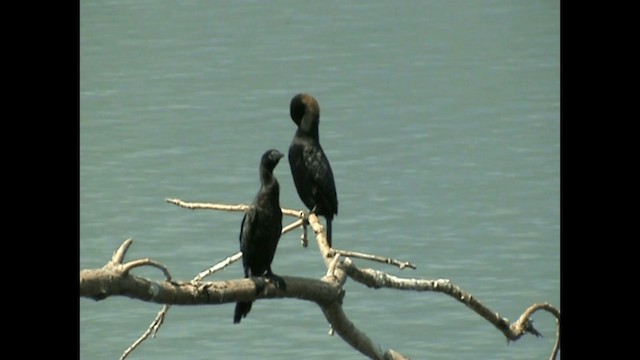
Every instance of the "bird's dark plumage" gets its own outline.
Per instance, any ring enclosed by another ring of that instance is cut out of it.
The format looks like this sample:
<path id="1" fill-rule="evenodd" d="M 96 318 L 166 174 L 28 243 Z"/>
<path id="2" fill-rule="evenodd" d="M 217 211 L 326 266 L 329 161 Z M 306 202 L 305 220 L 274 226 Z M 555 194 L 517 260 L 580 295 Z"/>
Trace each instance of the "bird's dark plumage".
<path id="1" fill-rule="evenodd" d="M 290 114 L 292 119 L 298 127 L 289 149 L 289 161 L 295 186 L 301 200 L 309 210 L 313 210 L 317 214 L 325 217 L 327 224 L 327 239 L 330 247 L 332 244 L 332 219 L 338 212 L 338 201 L 334 178 L 330 164 L 319 142 L 319 119 L 320 113 L 319 106 L 315 98 L 310 95 L 301 93 L 293 97 L 290 104 Z"/>
<path id="2" fill-rule="evenodd" d="M 286 289 L 286 285 L 283 279 L 272 272 L 271 265 L 282 230 L 282 214 L 279 201 L 279 183 L 273 174 L 273 170 L 284 155 L 276 150 L 269 150 L 262 155 L 259 169 L 261 183 L 261 187 L 254 199 L 251 207 L 245 214 L 242 221 L 239 239 L 240 243 L 240 248 L 243 254 L 243 263 L 245 278 L 251 278 L 256 284 L 256 291 L 261 292 L 264 287 L 264 281 L 261 277 L 269 279 L 279 288 Z M 252 302 L 237 302 L 234 317 L 234 323 L 239 323 L 242 317 L 246 317 L 251 308 Z"/>

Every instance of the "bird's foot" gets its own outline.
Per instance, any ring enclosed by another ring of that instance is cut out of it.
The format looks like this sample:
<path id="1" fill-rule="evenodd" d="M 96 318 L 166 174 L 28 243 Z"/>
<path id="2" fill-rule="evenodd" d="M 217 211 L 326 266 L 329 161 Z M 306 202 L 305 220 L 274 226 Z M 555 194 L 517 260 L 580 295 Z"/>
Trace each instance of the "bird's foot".
<path id="1" fill-rule="evenodd" d="M 263 277 L 251 276 L 251 280 L 254 282 L 256 289 L 256 294 L 258 294 L 264 291 L 265 287 L 265 280 Z"/>
<path id="2" fill-rule="evenodd" d="M 271 273 L 270 275 L 266 275 L 265 278 L 271 283 L 278 288 L 282 290 L 286 290 L 286 284 L 283 278 L 275 274 Z"/>
<path id="3" fill-rule="evenodd" d="M 303 226 L 305 226 L 309 224 L 309 217 L 312 212 L 313 214 L 317 207 L 313 206 L 315 207 L 311 210 L 305 211 L 301 211 L 302 218 L 301 218 L 303 222 Z"/>
<path id="4" fill-rule="evenodd" d="M 308 245 L 307 226 L 309 225 L 309 217 L 312 212 L 316 210 L 316 205 L 312 210 L 308 211 L 303 211 L 301 212 L 302 216 L 302 233 L 300 237 L 301 243 L 301 244 L 304 248 L 308 247 Z"/>

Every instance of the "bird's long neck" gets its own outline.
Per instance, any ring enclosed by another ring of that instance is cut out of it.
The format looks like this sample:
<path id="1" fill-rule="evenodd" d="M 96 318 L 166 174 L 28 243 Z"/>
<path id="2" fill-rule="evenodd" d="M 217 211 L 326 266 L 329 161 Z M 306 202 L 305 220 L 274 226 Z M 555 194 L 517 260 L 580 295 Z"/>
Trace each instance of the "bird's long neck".
<path id="1" fill-rule="evenodd" d="M 298 130 L 298 134 L 312 138 L 319 141 L 319 115 L 315 113 L 306 113 L 303 117 L 300 123 Z"/>
<path id="2" fill-rule="evenodd" d="M 273 174 L 273 172 L 265 168 L 261 167 L 260 172 L 261 183 L 263 192 L 267 192 L 272 195 L 279 197 L 279 185 L 277 180 Z"/>

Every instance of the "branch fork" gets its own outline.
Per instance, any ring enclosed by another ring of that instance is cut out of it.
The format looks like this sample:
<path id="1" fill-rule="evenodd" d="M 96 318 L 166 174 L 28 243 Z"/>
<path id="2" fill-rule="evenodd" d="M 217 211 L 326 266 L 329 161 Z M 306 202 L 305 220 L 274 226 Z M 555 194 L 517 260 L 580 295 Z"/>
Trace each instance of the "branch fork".
<path id="1" fill-rule="evenodd" d="M 508 341 L 515 341 L 527 333 L 540 337 L 541 333 L 533 327 L 532 315 L 539 310 L 547 311 L 556 318 L 557 328 L 556 342 L 552 350 L 550 359 L 556 359 L 560 346 L 560 311 L 548 303 L 536 303 L 527 308 L 517 321 L 513 323 L 486 307 L 470 294 L 446 279 L 429 280 L 397 277 L 375 269 L 366 268 L 360 269 L 352 262 L 353 257 L 395 266 L 403 270 L 407 268 L 417 269 L 414 264 L 385 257 L 344 250 L 333 249 L 329 247 L 323 225 L 316 214 L 297 210 L 282 209 L 284 215 L 295 217 L 295 221 L 282 229 L 283 234 L 302 226 L 302 246 L 307 247 L 307 225 L 313 229 L 321 256 L 327 268 L 326 274 L 319 280 L 286 276 L 287 292 L 268 285 L 269 291 L 255 295 L 254 284 L 246 279 L 217 282 L 203 282 L 204 278 L 218 272 L 242 258 L 242 252 L 237 252 L 198 274 L 189 282 L 173 282 L 169 270 L 157 261 L 147 258 L 124 262 L 125 255 L 132 243 L 132 239 L 126 239 L 103 268 L 95 270 L 80 270 L 80 296 L 101 300 L 112 295 L 123 295 L 147 301 L 164 303 L 163 307 L 143 335 L 124 351 L 121 359 L 125 358 L 143 341 L 150 335 L 155 336 L 172 304 L 226 303 L 264 298 L 290 297 L 317 302 L 330 325 L 329 335 L 337 333 L 343 340 L 367 357 L 374 359 L 408 359 L 405 355 L 392 349 L 384 349 L 376 344 L 347 318 L 341 306 L 346 292 L 342 287 L 348 278 L 374 289 L 387 288 L 400 290 L 440 292 L 461 302 L 492 324 L 504 334 Z M 178 199 L 166 199 L 167 202 L 191 210 L 202 209 L 245 212 L 250 206 L 244 204 L 230 205 L 185 202 Z M 165 278 L 164 282 L 155 282 L 129 274 L 131 270 L 143 266 L 151 266 L 161 270 Z"/>

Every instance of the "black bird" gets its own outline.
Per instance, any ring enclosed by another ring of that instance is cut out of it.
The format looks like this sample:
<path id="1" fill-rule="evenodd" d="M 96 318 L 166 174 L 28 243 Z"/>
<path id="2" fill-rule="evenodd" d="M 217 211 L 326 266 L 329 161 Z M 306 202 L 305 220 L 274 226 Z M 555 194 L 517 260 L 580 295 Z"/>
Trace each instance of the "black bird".
<path id="1" fill-rule="evenodd" d="M 261 187 L 254 199 L 251 207 L 244 215 L 239 236 L 240 248 L 243 254 L 243 263 L 245 278 L 251 278 L 256 285 L 256 293 L 260 293 L 265 285 L 263 277 L 269 279 L 278 288 L 286 290 L 286 285 L 283 279 L 272 272 L 271 266 L 282 230 L 282 214 L 279 201 L 279 184 L 273 173 L 274 169 L 284 155 L 277 150 L 268 150 L 263 154 L 259 168 Z M 234 317 L 234 323 L 239 323 L 242 317 L 246 317 L 252 307 L 252 302 L 237 302 Z"/>
<path id="2" fill-rule="evenodd" d="M 293 97 L 290 104 L 290 114 L 292 119 L 298 127 L 289 149 L 288 156 L 294 182 L 300 198 L 307 208 L 318 215 L 324 216 L 327 223 L 327 238 L 329 246 L 332 246 L 332 222 L 334 215 L 338 215 L 338 202 L 334 178 L 330 164 L 319 142 L 319 121 L 320 111 L 319 106 L 315 98 L 308 94 L 300 93 Z"/>

